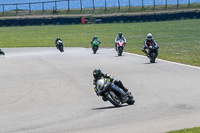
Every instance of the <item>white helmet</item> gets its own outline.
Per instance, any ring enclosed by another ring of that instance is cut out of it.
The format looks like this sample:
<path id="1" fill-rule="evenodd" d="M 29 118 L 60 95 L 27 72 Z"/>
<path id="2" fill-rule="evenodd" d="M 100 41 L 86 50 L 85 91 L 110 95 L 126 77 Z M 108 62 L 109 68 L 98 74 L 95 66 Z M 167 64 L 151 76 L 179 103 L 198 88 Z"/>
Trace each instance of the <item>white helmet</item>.
<path id="1" fill-rule="evenodd" d="M 147 40 L 152 40 L 152 35 L 153 34 L 149 33 L 147 35 Z"/>

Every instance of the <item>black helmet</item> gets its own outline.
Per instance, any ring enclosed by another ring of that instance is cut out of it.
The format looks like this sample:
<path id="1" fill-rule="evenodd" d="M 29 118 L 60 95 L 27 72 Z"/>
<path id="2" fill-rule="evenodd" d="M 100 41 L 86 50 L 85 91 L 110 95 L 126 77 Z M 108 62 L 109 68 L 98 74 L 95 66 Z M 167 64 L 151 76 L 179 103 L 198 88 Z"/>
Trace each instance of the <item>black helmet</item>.
<path id="1" fill-rule="evenodd" d="M 102 75 L 100 68 L 99 70 L 98 68 L 94 70 L 93 73 L 94 78 L 97 80 L 101 78 L 101 73 Z"/>
<path id="2" fill-rule="evenodd" d="M 122 36 L 122 32 L 119 32 L 118 34 L 121 39 Z"/>

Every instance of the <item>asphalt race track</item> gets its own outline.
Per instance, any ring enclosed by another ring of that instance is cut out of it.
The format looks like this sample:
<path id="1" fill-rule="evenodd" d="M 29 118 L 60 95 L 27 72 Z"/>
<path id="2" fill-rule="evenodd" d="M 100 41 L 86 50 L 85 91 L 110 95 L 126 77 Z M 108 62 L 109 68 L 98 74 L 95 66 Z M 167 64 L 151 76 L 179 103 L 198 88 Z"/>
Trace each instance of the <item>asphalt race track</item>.
<path id="1" fill-rule="evenodd" d="M 4 48 L 5 56 L 0 55 L 0 133 L 93 133 L 123 133 L 127 132 L 132 133 L 157 133 L 169 131 L 177 129 L 200 126 L 200 68 L 165 61 L 157 59 L 155 64 L 150 64 L 147 57 L 123 52 L 123 56 L 118 57 L 114 49 L 99 49 L 94 56 L 91 48 L 66 48 L 64 53 L 59 52 L 56 48 Z M 113 74 L 115 78 L 121 79 L 124 84 L 133 94 L 136 101 L 134 105 L 129 106 L 125 103 L 123 107 L 115 108 L 110 102 L 105 102 L 95 94 L 94 90 L 92 73 L 95 68 L 99 68 L 103 71 L 107 73 Z"/>

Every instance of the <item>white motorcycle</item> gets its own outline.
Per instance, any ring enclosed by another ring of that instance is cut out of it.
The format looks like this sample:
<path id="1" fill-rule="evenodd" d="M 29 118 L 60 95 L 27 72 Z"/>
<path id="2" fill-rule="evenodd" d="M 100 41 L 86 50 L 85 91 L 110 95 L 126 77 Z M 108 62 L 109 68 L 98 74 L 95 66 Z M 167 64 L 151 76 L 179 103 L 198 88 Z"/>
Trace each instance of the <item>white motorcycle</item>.
<path id="1" fill-rule="evenodd" d="M 122 56 L 123 50 L 124 52 L 125 42 L 121 39 L 117 41 L 117 46 L 116 50 L 118 54 L 118 56 Z"/>
<path id="2" fill-rule="evenodd" d="M 109 81 L 104 78 L 103 78 L 97 81 L 97 89 L 100 90 L 101 90 L 101 96 L 104 97 L 104 101 L 110 101 L 113 105 L 117 107 L 121 107 L 123 103 L 127 103 L 129 105 L 133 105 L 135 102 L 133 95 L 132 96 L 131 92 L 126 92 L 126 93 L 120 88 L 112 82 Z"/>

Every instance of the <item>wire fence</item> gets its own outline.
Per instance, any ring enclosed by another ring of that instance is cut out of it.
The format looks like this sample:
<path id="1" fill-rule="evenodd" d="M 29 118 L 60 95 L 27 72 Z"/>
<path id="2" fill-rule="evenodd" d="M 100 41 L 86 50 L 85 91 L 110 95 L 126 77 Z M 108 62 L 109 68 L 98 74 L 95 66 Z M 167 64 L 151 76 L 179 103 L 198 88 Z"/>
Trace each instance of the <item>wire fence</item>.
<path id="1" fill-rule="evenodd" d="M 89 0 L 54 0 L 56 1 L 37 2 L 21 3 L 1 4 L 0 5 L 0 13 L 1 11 L 3 16 L 7 11 L 14 11 L 16 15 L 20 11 L 25 11 L 29 13 L 29 14 L 33 11 L 39 10 L 40 11 L 43 13 L 46 10 L 53 10 L 53 12 L 56 12 L 58 10 L 64 10 L 77 9 L 81 11 L 86 8 L 89 8 L 94 11 L 96 9 L 101 7 L 105 12 L 109 7 L 114 7 L 118 9 L 118 12 L 122 7 L 126 7 L 128 10 L 129 12 L 132 8 L 137 7 L 138 9 L 138 7 L 143 10 L 148 6 L 151 6 L 153 10 L 161 5 L 165 8 L 163 9 L 168 9 L 169 5 L 173 5 L 174 7 L 178 9 L 181 4 L 184 4 L 186 8 L 190 8 L 191 4 L 191 2 L 194 3 L 194 0 L 192 1 L 192 0 L 164 0 L 160 1 L 156 0 L 90 0 L 90 2 L 87 1 Z"/>

